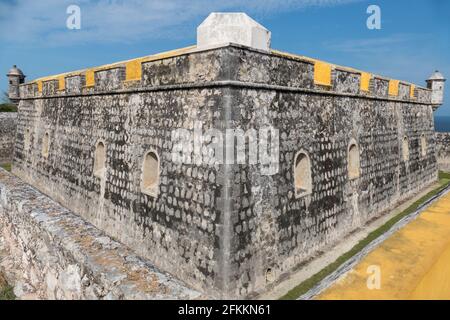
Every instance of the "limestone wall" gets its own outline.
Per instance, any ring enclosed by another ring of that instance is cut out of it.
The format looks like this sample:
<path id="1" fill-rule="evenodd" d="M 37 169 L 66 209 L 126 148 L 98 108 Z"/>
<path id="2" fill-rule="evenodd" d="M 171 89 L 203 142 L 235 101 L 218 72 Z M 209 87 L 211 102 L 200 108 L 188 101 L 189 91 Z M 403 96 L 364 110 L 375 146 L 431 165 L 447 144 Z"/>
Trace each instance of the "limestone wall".
<path id="1" fill-rule="evenodd" d="M 13 158 L 14 147 L 15 133 L 16 129 L 17 113 L 7 112 L 0 112 L 0 164 L 5 163 L 11 163 Z"/>
<path id="2" fill-rule="evenodd" d="M 437 180 L 434 131 L 429 90 L 389 79 L 278 52 L 266 53 L 235 45 L 228 45 L 203 51 L 189 50 L 110 66 L 21 85 L 21 99 L 13 172 L 52 198 L 80 215 L 158 266 L 212 296 L 245 297 L 264 290 L 329 245 Z M 193 163 L 175 163 L 172 158 L 175 146 L 172 130 L 182 128 L 191 131 L 200 124 L 204 129 L 213 128 L 224 134 L 227 129 L 260 129 L 269 126 L 279 129 L 279 171 L 272 175 L 263 175 L 260 164 L 222 164 L 214 162 L 208 150 L 202 149 L 203 159 L 199 162 L 193 149 L 187 151 Z M 295 197 L 294 174 L 294 156 L 301 150 L 309 154 L 312 181 L 311 194 Z M 141 190 L 143 159 L 149 150 L 156 151 L 160 160 L 158 194 L 152 196 Z M 360 178 L 350 180 L 348 173 L 348 149 L 352 140 L 359 146 Z M 94 174 L 95 147 L 100 140 L 106 145 L 106 172 L 103 179 Z"/>
<path id="3" fill-rule="evenodd" d="M 446 132 L 436 132 L 436 153 L 438 165 L 440 170 L 447 172 L 450 172 L 450 133 Z"/>
<path id="4" fill-rule="evenodd" d="M 63 207 L 17 178 L 0 168 L 0 270 L 4 272 L 14 287 L 15 294 L 22 299 L 190 299 L 203 298 L 200 293 L 190 289 L 179 281 L 157 269 L 147 261 L 138 257 L 130 250 L 112 239 L 77 215 Z"/>

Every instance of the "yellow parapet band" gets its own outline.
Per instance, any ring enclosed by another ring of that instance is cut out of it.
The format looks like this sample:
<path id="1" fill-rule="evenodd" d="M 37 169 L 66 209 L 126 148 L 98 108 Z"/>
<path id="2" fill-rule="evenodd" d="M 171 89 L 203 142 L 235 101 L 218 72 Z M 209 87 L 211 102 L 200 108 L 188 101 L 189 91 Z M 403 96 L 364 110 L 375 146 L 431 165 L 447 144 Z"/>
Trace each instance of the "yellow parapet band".
<path id="1" fill-rule="evenodd" d="M 366 72 L 361 72 L 360 85 L 360 90 L 363 91 L 369 92 L 370 90 L 370 86 L 371 74 Z"/>
<path id="2" fill-rule="evenodd" d="M 139 58 L 139 59 L 132 60 L 126 63 L 126 81 L 139 80 L 141 80 L 142 71 L 141 67 L 143 59 Z"/>
<path id="3" fill-rule="evenodd" d="M 389 83 L 389 95 L 394 96 L 398 96 L 399 86 L 399 80 L 390 80 Z"/>
<path id="4" fill-rule="evenodd" d="M 58 79 L 58 90 L 63 91 L 61 90 L 65 90 L 65 78 L 64 76 L 60 76 Z"/>
<path id="5" fill-rule="evenodd" d="M 413 99 L 415 98 L 415 85 L 411 84 L 410 87 L 410 98 Z"/>
<path id="6" fill-rule="evenodd" d="M 320 85 L 331 86 L 331 71 L 332 69 L 330 64 L 320 61 L 315 61 L 314 66 L 314 83 Z"/>
<path id="7" fill-rule="evenodd" d="M 86 87 L 91 87 L 95 85 L 94 70 L 92 69 L 90 69 L 86 71 L 85 75 Z"/>
<path id="8" fill-rule="evenodd" d="M 38 92 L 42 92 L 43 82 L 41 81 L 37 81 L 38 91 Z"/>

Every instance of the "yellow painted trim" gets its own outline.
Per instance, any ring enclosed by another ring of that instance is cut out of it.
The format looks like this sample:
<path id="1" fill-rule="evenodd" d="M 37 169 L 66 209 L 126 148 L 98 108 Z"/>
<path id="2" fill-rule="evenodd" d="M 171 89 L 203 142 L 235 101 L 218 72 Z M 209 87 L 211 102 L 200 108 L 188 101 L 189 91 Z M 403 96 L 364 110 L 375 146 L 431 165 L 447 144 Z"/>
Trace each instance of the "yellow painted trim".
<path id="1" fill-rule="evenodd" d="M 39 80 L 41 81 L 37 81 L 38 92 L 42 92 L 43 82 L 44 81 Z"/>
<path id="2" fill-rule="evenodd" d="M 142 66 L 142 63 L 148 62 L 179 56 L 191 52 L 196 52 L 196 45 L 187 47 L 168 51 L 143 57 L 137 58 L 91 68 L 68 72 L 36 79 L 24 84 L 38 83 L 40 81 L 55 80 L 59 80 L 59 90 L 65 90 L 65 83 L 61 78 L 86 74 L 86 87 L 94 86 L 95 84 L 94 72 L 97 71 L 110 69 L 115 67 L 126 66 L 126 80 L 130 80 L 134 81 L 140 79 L 142 75 L 142 68 L 135 69 L 135 67 L 139 62 Z M 276 50 L 271 50 L 272 54 L 284 57 L 292 58 L 314 64 L 314 70 L 319 69 L 318 72 L 314 72 L 314 80 L 316 84 L 326 85 L 331 86 L 331 68 L 335 67 L 341 70 L 357 73 L 361 73 L 362 77 L 366 72 L 349 67 L 341 66 L 322 61 L 304 56 L 284 52 Z M 361 90 L 363 90 L 363 85 L 361 80 Z"/>
<path id="3" fill-rule="evenodd" d="M 141 80 L 142 72 L 142 58 L 138 59 L 132 60 L 126 63 L 126 81 L 139 80 Z"/>
<path id="4" fill-rule="evenodd" d="M 319 60 L 304 56 L 285 52 L 273 49 L 271 51 L 272 54 L 280 56 L 299 60 L 311 63 L 311 62 L 314 63 Z M 346 71 L 350 72 L 361 73 L 361 74 L 366 73 L 371 75 L 371 78 L 375 76 L 383 79 L 390 80 L 385 77 L 380 76 L 372 74 L 369 73 L 364 71 L 349 67 L 337 65 L 335 64 L 329 63 L 337 69 Z M 426 88 L 422 87 L 420 87 L 424 89 Z M 416 86 L 414 85 L 414 87 L 418 87 Z M 361 90 L 363 90 L 362 87 Z"/>
<path id="5" fill-rule="evenodd" d="M 415 98 L 415 85 L 411 84 L 410 87 L 410 98 L 413 99 Z"/>
<path id="6" fill-rule="evenodd" d="M 314 83 L 320 85 L 331 86 L 331 75 L 332 67 L 330 64 L 320 61 L 315 61 L 314 66 Z"/>
<path id="7" fill-rule="evenodd" d="M 95 79 L 94 75 L 95 71 L 94 69 L 90 69 L 86 71 L 85 76 L 85 81 L 86 87 L 91 87 L 95 85 Z"/>
<path id="8" fill-rule="evenodd" d="M 64 76 L 60 76 L 59 78 L 58 76 L 58 90 L 63 91 L 61 90 L 65 90 L 65 78 Z"/>
<path id="9" fill-rule="evenodd" d="M 184 48 L 172 50 L 152 55 L 144 57 L 141 58 L 143 62 L 147 62 L 159 60 L 167 58 L 175 57 L 189 52 L 196 48 L 196 46 L 190 46 Z"/>
<path id="10" fill-rule="evenodd" d="M 370 90 L 370 83 L 371 77 L 372 77 L 370 73 L 365 72 L 361 72 L 360 85 L 360 90 L 363 91 L 369 92 Z"/>
<path id="11" fill-rule="evenodd" d="M 293 54 L 281 51 L 275 50 L 272 49 L 271 52 L 273 54 L 278 55 L 283 57 L 292 58 L 300 60 L 303 60 L 307 62 L 314 63 L 319 60 L 308 57 L 300 55 Z"/>
<path id="12" fill-rule="evenodd" d="M 79 70 L 63 73 L 55 75 L 38 78 L 26 83 L 27 84 L 36 83 L 41 80 L 44 81 L 53 79 L 57 79 L 62 76 L 69 77 L 84 74 L 88 77 L 87 73 L 109 69 L 122 66 L 131 61 L 137 60 L 141 60 L 141 62 L 146 62 L 151 61 L 160 60 L 165 58 L 174 57 L 187 53 L 196 49 L 195 45 L 188 47 L 177 49 L 155 54 L 138 58 L 117 62 L 96 67 Z M 93 85 L 95 84 L 93 78 L 90 78 L 90 84 Z M 93 76 L 91 74 L 89 77 Z M 86 78 L 86 83 L 88 82 Z"/>
<path id="13" fill-rule="evenodd" d="M 399 80 L 390 80 L 389 83 L 389 95 L 394 96 L 398 96 L 399 86 Z"/>

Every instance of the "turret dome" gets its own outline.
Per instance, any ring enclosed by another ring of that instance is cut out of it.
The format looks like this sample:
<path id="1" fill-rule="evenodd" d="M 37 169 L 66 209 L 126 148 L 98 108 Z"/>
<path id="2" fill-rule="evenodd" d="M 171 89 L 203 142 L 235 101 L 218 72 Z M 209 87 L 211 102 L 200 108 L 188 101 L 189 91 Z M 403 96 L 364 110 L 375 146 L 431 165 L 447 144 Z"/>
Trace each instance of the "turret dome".
<path id="1" fill-rule="evenodd" d="M 16 67 L 18 66 L 14 65 L 13 66 L 8 72 L 7 76 L 19 76 L 23 77 L 24 75 L 22 71 L 18 68 Z"/>

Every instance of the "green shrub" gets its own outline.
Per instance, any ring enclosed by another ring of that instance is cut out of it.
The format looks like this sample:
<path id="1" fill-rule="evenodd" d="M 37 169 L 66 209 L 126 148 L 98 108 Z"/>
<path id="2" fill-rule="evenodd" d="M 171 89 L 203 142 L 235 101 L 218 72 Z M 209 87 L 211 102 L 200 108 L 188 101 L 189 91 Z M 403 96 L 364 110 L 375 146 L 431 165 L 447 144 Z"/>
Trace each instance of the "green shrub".
<path id="1" fill-rule="evenodd" d="M 17 112 L 17 106 L 13 104 L 6 103 L 2 103 L 1 105 L 0 103 L 0 112 Z"/>
<path id="2" fill-rule="evenodd" d="M 13 287 L 9 285 L 6 286 L 0 289 L 0 300 L 15 300 L 15 296 L 13 291 Z"/>
<path id="3" fill-rule="evenodd" d="M 13 291 L 13 287 L 11 286 L 7 283 L 5 278 L 1 272 L 0 273 L 0 300 L 15 300 L 15 296 Z"/>
<path id="4" fill-rule="evenodd" d="M 4 163 L 6 164 L 1 164 L 0 167 L 1 167 L 6 170 L 10 172 L 11 172 L 11 170 L 12 164 L 10 163 Z"/>

